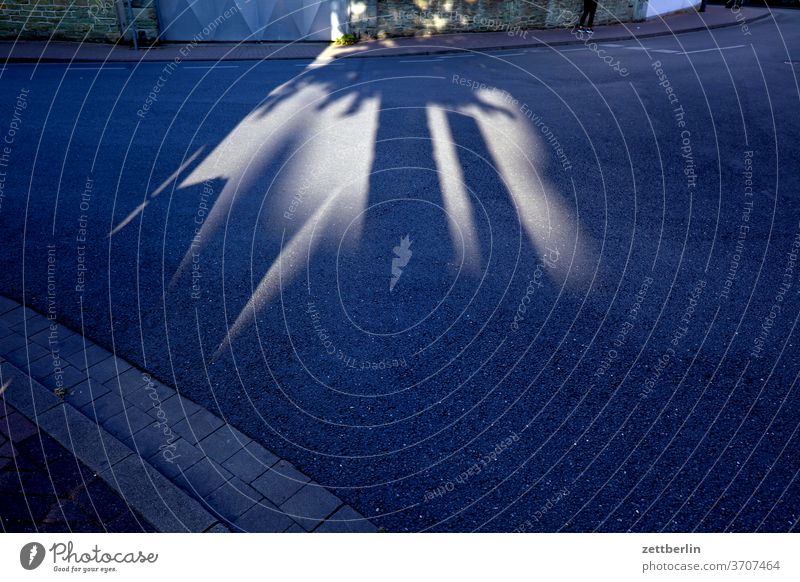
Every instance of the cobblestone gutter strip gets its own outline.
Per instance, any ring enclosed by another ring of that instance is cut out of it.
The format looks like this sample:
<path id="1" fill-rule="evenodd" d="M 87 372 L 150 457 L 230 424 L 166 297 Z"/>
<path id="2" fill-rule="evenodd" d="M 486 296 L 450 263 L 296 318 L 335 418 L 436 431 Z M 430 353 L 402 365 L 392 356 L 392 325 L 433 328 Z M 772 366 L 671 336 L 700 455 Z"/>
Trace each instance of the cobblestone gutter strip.
<path id="1" fill-rule="evenodd" d="M 158 531 L 337 532 L 375 532 L 374 525 L 326 489 L 212 413 L 84 337 L 7 298 L 0 296 L 0 396 L 71 452 L 116 491 Z"/>

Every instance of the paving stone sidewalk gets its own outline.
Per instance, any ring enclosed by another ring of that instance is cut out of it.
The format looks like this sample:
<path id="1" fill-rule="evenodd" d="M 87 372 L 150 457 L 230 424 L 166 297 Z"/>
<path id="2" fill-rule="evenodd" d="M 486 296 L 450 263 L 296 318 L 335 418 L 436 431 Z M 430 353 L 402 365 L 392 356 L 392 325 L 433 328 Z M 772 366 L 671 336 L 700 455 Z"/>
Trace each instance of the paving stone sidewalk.
<path id="1" fill-rule="evenodd" d="M 68 527 L 74 531 L 113 531 L 375 532 L 375 526 L 325 488 L 212 413 L 79 334 L 10 299 L 0 296 L 0 415 L 7 423 L 0 439 L 0 514 L 12 529 Z M 108 505 L 120 510 L 119 515 L 91 514 L 88 507 L 95 491 L 102 499 L 120 499 Z M 33 492 L 27 484 L 48 498 L 40 501 L 25 523 L 25 514 L 10 507 L 27 503 Z"/>
<path id="2" fill-rule="evenodd" d="M 465 51 L 478 51 L 578 44 L 584 42 L 563 28 L 527 31 L 523 34 L 510 34 L 506 31 L 459 34 L 447 34 L 365 41 L 349 47 L 338 47 L 322 42 L 204 43 L 187 50 L 185 43 L 165 43 L 138 51 L 124 45 L 51 41 L 0 41 L 0 63 L 97 62 L 212 61 L 310 59 L 325 61 L 345 57 L 405 56 Z M 699 13 L 692 10 L 639 22 L 596 27 L 593 41 L 617 41 L 668 35 L 750 23 L 775 15 L 766 7 L 744 7 L 735 14 L 723 6 L 708 6 L 706 12 Z"/>

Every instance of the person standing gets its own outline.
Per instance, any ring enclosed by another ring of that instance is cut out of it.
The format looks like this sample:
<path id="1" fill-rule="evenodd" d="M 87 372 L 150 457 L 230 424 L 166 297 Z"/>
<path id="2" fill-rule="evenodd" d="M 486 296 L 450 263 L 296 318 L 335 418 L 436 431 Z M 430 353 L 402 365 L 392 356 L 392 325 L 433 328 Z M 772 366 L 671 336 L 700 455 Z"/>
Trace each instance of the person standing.
<path id="1" fill-rule="evenodd" d="M 579 32 L 584 32 L 589 34 L 593 34 L 592 28 L 597 6 L 597 0 L 584 0 L 583 5 L 583 10 L 580 19 L 578 29 Z M 584 27 L 584 22 L 588 25 Z M 588 23 L 586 21 L 588 16 Z"/>

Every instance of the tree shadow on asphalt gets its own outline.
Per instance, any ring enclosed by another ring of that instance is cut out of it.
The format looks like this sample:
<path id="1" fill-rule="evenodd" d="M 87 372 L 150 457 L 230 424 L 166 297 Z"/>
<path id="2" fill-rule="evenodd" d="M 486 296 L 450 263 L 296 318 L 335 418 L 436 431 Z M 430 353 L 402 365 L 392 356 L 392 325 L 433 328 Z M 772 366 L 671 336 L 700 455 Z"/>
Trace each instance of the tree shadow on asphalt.
<path id="1" fill-rule="evenodd" d="M 220 148 L 233 153 L 235 164 L 213 153 L 179 187 L 198 188 L 203 180 L 215 179 L 214 169 L 247 164 L 246 170 L 227 176 L 199 235 L 201 260 L 225 267 L 204 277 L 202 323 L 182 305 L 168 315 L 172 344 L 187 352 L 184 373 L 205 371 L 228 419 L 308 468 L 321 462 L 314 449 L 337 458 L 342 475 L 362 476 L 366 465 L 385 480 L 407 477 L 409 461 L 419 470 L 440 460 L 443 451 L 455 451 L 491 424 L 483 414 L 456 422 L 461 411 L 472 409 L 493 390 L 491 379 L 513 364 L 515 355 L 499 352 L 474 377 L 475 369 L 503 344 L 528 281 L 545 256 L 551 260 L 542 281 L 541 301 L 553 301 L 574 273 L 579 234 L 570 217 L 570 191 L 551 186 L 551 154 L 533 135 L 529 120 L 507 100 L 511 94 L 455 86 L 439 78 L 416 80 L 420 89 L 410 103 L 402 97 L 404 79 L 369 79 L 348 83 L 333 68 L 312 69 L 282 87 L 226 137 Z M 411 435 L 445 428 L 447 419 L 454 425 L 437 437 L 437 446 L 421 455 L 418 447 L 393 455 L 382 452 L 403 449 Z M 190 253 L 186 252 L 172 286 L 184 293 L 191 280 Z M 410 257 L 405 263 L 397 251 L 408 237 Z M 533 330 L 547 313 L 528 314 Z M 186 349 L 202 337 L 203 351 Z M 293 444 L 294 437 L 311 446 L 305 451 Z M 338 491 L 347 499 L 354 490 L 345 488 Z M 356 487 L 359 481 L 329 483 Z M 401 497 L 418 493 L 402 487 Z"/>

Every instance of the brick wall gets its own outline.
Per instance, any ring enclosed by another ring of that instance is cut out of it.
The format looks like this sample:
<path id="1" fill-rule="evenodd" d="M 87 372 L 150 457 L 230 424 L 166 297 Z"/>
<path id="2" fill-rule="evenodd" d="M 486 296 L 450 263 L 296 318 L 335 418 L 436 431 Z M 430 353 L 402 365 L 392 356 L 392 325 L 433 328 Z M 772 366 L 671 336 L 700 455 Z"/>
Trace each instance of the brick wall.
<path id="1" fill-rule="evenodd" d="M 0 0 L 0 38 L 9 39 L 48 39 L 99 42 L 112 42 L 120 39 L 120 28 L 116 0 Z M 153 6 L 154 0 L 133 0 L 133 10 L 138 29 L 143 30 L 146 38 L 155 39 L 158 33 L 155 10 Z"/>
<path id="2" fill-rule="evenodd" d="M 517 29 L 540 28 L 564 26 L 577 19 L 582 9 L 583 0 L 361 0 L 358 14 L 353 13 L 351 28 L 355 34 L 370 36 L 404 36 L 431 33 L 449 33 L 473 31 L 507 31 L 510 35 Z M 636 0 L 600 0 L 595 20 L 596 24 L 632 21 Z"/>

